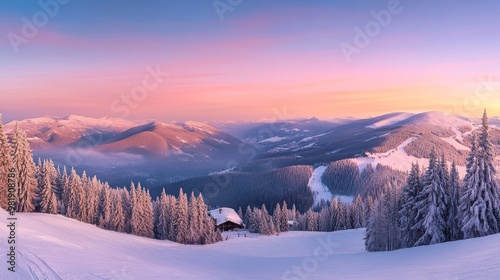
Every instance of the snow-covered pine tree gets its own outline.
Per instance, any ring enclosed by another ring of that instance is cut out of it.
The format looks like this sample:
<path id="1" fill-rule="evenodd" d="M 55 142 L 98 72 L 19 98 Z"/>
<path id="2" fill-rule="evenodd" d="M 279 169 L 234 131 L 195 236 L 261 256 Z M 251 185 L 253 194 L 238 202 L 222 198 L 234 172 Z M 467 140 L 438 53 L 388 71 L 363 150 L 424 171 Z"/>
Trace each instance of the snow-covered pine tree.
<path id="1" fill-rule="evenodd" d="M 207 244 L 208 242 L 213 243 L 213 234 L 215 226 L 216 225 L 209 224 L 209 220 L 213 220 L 212 218 L 208 216 L 207 205 L 206 205 L 202 196 L 201 193 L 197 196 L 196 205 L 198 212 L 198 220 L 197 222 L 199 227 L 200 243 L 201 244 Z"/>
<path id="2" fill-rule="evenodd" d="M 157 215 L 157 220 L 155 228 L 156 228 L 156 238 L 161 240 L 165 240 L 168 239 L 169 233 L 169 226 L 168 199 L 166 194 L 165 189 L 163 189 L 161 194 L 156 205 L 157 211 L 156 209 Z"/>
<path id="3" fill-rule="evenodd" d="M 288 216 L 289 212 L 288 207 L 286 201 L 283 201 L 282 210 L 282 215 L 280 224 L 280 228 L 281 232 L 288 232 L 289 230 L 289 220 Z"/>
<path id="4" fill-rule="evenodd" d="M 87 211 L 87 223 L 89 223 L 97 225 L 99 221 L 99 209 L 101 188 L 102 188 L 101 184 L 95 175 L 88 183 L 88 185 L 85 190 L 86 195 Z"/>
<path id="5" fill-rule="evenodd" d="M 125 187 L 121 189 L 122 203 L 125 219 L 126 223 L 125 227 L 125 231 L 126 233 L 130 233 L 131 229 L 130 223 L 131 219 L 132 210 L 131 206 L 130 193 Z"/>
<path id="6" fill-rule="evenodd" d="M 336 197 L 330 202 L 330 206 L 331 222 L 331 231 L 334 231 L 341 230 L 342 226 L 341 224 L 342 216 L 342 215 L 338 199 Z"/>
<path id="7" fill-rule="evenodd" d="M 197 204 L 197 200 L 194 194 L 194 192 L 191 192 L 191 195 L 189 200 L 188 209 L 188 243 L 191 244 L 200 244 L 201 241 L 200 236 L 200 227 L 199 220 L 200 222 Z"/>
<path id="8" fill-rule="evenodd" d="M 246 228 L 252 232 L 253 231 L 252 227 L 254 226 L 253 221 L 253 216 L 252 218 L 253 213 L 251 208 L 249 207 L 251 206 L 247 206 L 245 213 L 244 218 L 243 220 L 246 227 Z"/>
<path id="9" fill-rule="evenodd" d="M 398 222 L 399 220 L 399 213 L 398 213 L 400 202 L 400 196 L 396 187 L 392 184 L 388 184 L 379 199 L 377 199 L 371 212 L 366 234 L 365 241 L 366 249 L 369 251 L 391 251 L 401 248 L 401 236 Z"/>
<path id="10" fill-rule="evenodd" d="M 188 204 L 187 195 L 183 193 L 182 189 L 181 187 L 179 194 L 177 212 L 177 234 L 176 241 L 179 243 L 183 244 L 187 244 L 188 238 L 188 233 L 189 235 L 188 228 L 189 224 L 188 223 Z"/>
<path id="11" fill-rule="evenodd" d="M 322 231 L 327 232 L 332 231 L 332 227 L 331 210 L 330 205 L 322 207 L 322 208 L 319 214 L 319 231 Z"/>
<path id="12" fill-rule="evenodd" d="M 365 210 L 364 215 L 365 218 L 363 226 L 366 227 L 368 224 L 370 217 L 371 212 L 374 206 L 374 202 L 373 197 L 369 195 L 366 200 L 365 206 Z"/>
<path id="13" fill-rule="evenodd" d="M 62 174 L 60 166 L 58 166 L 56 170 L 56 174 L 55 182 L 53 186 L 53 191 L 58 202 L 62 201 L 63 184 L 62 181 Z"/>
<path id="14" fill-rule="evenodd" d="M 365 240 L 365 246 L 367 251 L 371 252 L 388 251 L 388 246 L 387 241 L 388 239 L 386 230 L 388 223 L 387 217 L 385 216 L 385 212 L 383 204 L 380 200 L 376 199 L 372 210 L 370 216 L 367 227 L 366 235 Z"/>
<path id="15" fill-rule="evenodd" d="M 58 208 L 57 210 L 58 204 L 56 197 L 54 193 L 53 192 L 47 209 L 47 213 L 52 214 L 58 214 Z"/>
<path id="16" fill-rule="evenodd" d="M 450 174 L 450 188 L 448 210 L 448 221 L 447 225 L 450 236 L 450 240 L 453 241 L 461 239 L 461 230 L 459 216 L 460 218 L 459 211 L 459 202 L 460 184 L 460 180 L 456 165 L 453 161 Z"/>
<path id="17" fill-rule="evenodd" d="M 275 208 L 275 210 L 273 214 L 273 220 L 275 232 L 278 234 L 281 232 L 281 222 L 283 213 L 281 211 L 281 205 L 278 203 Z"/>
<path id="18" fill-rule="evenodd" d="M 7 210 L 8 204 L 7 196 L 8 188 L 7 190 L 8 182 L 8 178 L 9 170 L 11 166 L 11 158 L 10 149 L 6 134 L 5 134 L 1 117 L 2 117 L 0 113 L 0 193 L 3 195 L 0 195 L 0 207 Z"/>
<path id="19" fill-rule="evenodd" d="M 54 195 L 52 191 L 52 185 L 50 179 L 50 178 L 46 173 L 42 173 L 42 177 L 44 181 L 39 187 L 42 186 L 39 200 L 39 211 L 43 213 L 57 214 L 50 211 L 58 210 L 57 209 L 57 204 L 52 206 L 53 202 Z M 43 167 L 41 168 L 45 168 L 47 167 Z"/>
<path id="20" fill-rule="evenodd" d="M 69 178 L 66 167 L 64 166 L 63 170 L 59 184 L 57 188 L 61 188 L 61 194 L 59 202 L 58 200 L 58 205 L 59 213 L 65 215 L 67 214 L 67 209 L 68 201 L 70 193 L 69 182 Z"/>
<path id="21" fill-rule="evenodd" d="M 353 227 L 352 224 L 352 218 L 351 220 L 352 214 L 351 216 L 350 209 L 351 209 L 349 203 L 342 203 L 342 207 L 344 222 L 343 222 L 345 230 L 354 228 Z"/>
<path id="22" fill-rule="evenodd" d="M 354 229 L 362 228 L 363 227 L 364 219 L 365 221 L 364 214 L 365 210 L 363 201 L 360 195 L 358 195 L 354 201 L 351 206 L 351 213 L 353 220 L 353 221 L 352 225 Z"/>
<path id="23" fill-rule="evenodd" d="M 133 182 L 131 184 L 130 191 L 131 213 L 130 224 L 130 228 L 129 230 L 131 234 L 138 235 L 140 226 L 140 221 L 141 215 L 140 216 L 141 209 L 141 205 L 139 204 L 138 193 L 138 189 L 137 191 Z"/>
<path id="24" fill-rule="evenodd" d="M 417 224 L 417 218 L 418 210 L 415 205 L 418 194 L 422 191 L 423 187 L 420 168 L 418 163 L 413 163 L 406 184 L 402 190 L 402 197 L 401 208 L 399 212 L 400 216 L 400 223 L 402 238 L 402 247 L 413 247 L 418 240 L 424 233 L 422 230 L 412 228 Z"/>
<path id="25" fill-rule="evenodd" d="M 125 215 L 123 209 L 121 192 L 118 190 L 114 190 L 111 192 L 112 202 L 112 211 L 111 224 L 112 228 L 111 229 L 118 232 L 125 232 L 126 228 L 126 220 Z"/>
<path id="26" fill-rule="evenodd" d="M 416 224 L 411 228 L 417 231 L 422 231 L 423 233 L 415 244 L 415 246 L 429 245 L 434 244 L 441 243 L 446 241 L 446 205 L 447 197 L 445 188 L 439 175 L 439 165 L 436 159 L 436 150 L 433 148 L 430 154 L 429 165 L 423 178 L 423 189 L 417 196 L 414 206 L 417 210 Z"/>
<path id="27" fill-rule="evenodd" d="M 17 123 L 15 130 L 11 138 L 12 156 L 12 165 L 15 169 L 16 176 L 17 202 L 17 212 L 33 212 L 35 209 L 36 193 L 37 181 L 35 177 L 35 165 L 33 161 L 32 153 L 27 138 L 26 133 L 22 130 L 18 128 Z"/>
<path id="28" fill-rule="evenodd" d="M 305 214 L 306 214 L 306 231 L 318 231 L 318 218 L 316 213 L 310 208 Z"/>
<path id="29" fill-rule="evenodd" d="M 147 236 L 145 237 L 154 238 L 154 215 L 152 201 L 151 195 L 149 191 L 150 190 L 147 190 L 144 197 L 145 201 L 145 205 L 146 214 L 145 212 L 146 220 L 146 225 L 145 227 Z"/>
<path id="30" fill-rule="evenodd" d="M 44 163 L 46 163 L 46 161 L 41 162 L 41 157 L 40 159 L 39 157 L 38 162 L 35 166 L 35 178 L 37 182 L 37 185 L 35 189 L 35 198 L 34 202 L 35 208 L 35 212 L 42 212 L 41 209 L 41 200 L 42 192 L 44 191 L 45 185 L 47 181 L 44 179 L 46 178 L 45 173 Z"/>
<path id="31" fill-rule="evenodd" d="M 444 154 L 442 154 L 441 159 L 439 162 L 439 174 L 441 185 L 442 183 L 442 188 L 444 188 L 446 196 L 446 200 L 445 202 L 446 206 L 445 211 L 445 220 L 446 224 L 445 229 L 445 233 L 446 241 L 450 241 L 451 239 L 451 235 L 448 223 L 449 219 L 449 215 L 450 193 L 450 173 Z"/>
<path id="32" fill-rule="evenodd" d="M 387 235 L 387 250 L 389 251 L 396 250 L 401 248 L 401 234 L 399 222 L 400 220 L 399 211 L 401 203 L 401 196 L 399 191 L 396 187 L 394 182 L 391 181 L 385 188 L 384 195 L 382 200 L 384 205 L 385 210 L 385 214 L 387 221 L 387 229 L 386 227 Z"/>
<path id="33" fill-rule="evenodd" d="M 112 216 L 112 207 L 111 202 L 110 189 L 106 187 L 104 187 L 100 190 L 99 199 L 99 219 L 98 226 L 104 229 L 112 229 L 112 222 L 111 224 Z"/>
<path id="34" fill-rule="evenodd" d="M 173 196 L 167 196 L 168 200 L 168 213 L 171 213 L 168 215 L 169 219 L 169 234 L 168 239 L 172 241 L 176 241 L 177 237 L 178 230 L 178 226 L 177 221 L 178 223 L 177 202 L 178 200 Z"/>
<path id="35" fill-rule="evenodd" d="M 138 183 L 138 197 L 141 211 L 139 212 L 141 217 L 140 219 L 139 234 L 137 235 L 149 238 L 154 238 L 154 214 L 153 210 L 152 201 L 149 191 L 143 188 Z"/>
<path id="36" fill-rule="evenodd" d="M 474 139 L 470 154 L 467 160 L 467 169 L 464 187 L 460 199 L 460 208 L 462 216 L 461 222 L 462 226 L 462 231 L 465 239 L 484 236 L 497 233 L 499 232 L 500 218 L 500 200 L 495 166 L 494 165 L 493 147 L 489 138 L 489 131 L 487 114 L 485 109 L 482 122 L 482 127 L 477 148 Z"/>

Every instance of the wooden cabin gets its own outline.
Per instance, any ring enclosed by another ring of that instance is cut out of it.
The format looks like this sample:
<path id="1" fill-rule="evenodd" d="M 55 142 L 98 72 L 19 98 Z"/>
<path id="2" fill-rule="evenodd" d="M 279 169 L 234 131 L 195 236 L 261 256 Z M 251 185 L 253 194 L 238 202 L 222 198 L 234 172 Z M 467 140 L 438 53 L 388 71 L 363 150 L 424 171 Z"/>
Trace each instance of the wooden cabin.
<path id="1" fill-rule="evenodd" d="M 236 229 L 241 229 L 246 228 L 242 220 L 239 216 L 234 209 L 228 208 L 222 207 L 224 208 L 219 208 L 209 211 L 209 215 L 216 221 L 216 225 L 218 229 L 222 232 L 223 231 L 230 231 Z"/>

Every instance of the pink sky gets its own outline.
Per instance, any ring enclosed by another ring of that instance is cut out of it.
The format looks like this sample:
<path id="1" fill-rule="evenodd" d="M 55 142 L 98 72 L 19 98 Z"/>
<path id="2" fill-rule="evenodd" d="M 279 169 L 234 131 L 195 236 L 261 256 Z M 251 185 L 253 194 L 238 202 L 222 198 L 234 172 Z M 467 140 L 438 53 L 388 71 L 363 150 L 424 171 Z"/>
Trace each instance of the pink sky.
<path id="1" fill-rule="evenodd" d="M 148 66 L 153 68 L 157 66 L 171 75 L 157 87 L 149 91 L 145 100 L 134 103 L 126 117 L 132 119 L 157 118 L 168 120 L 255 120 L 263 118 L 277 118 L 275 111 L 287 110 L 289 117 L 312 117 L 327 118 L 349 116 L 360 117 L 377 115 L 395 111 L 407 111 L 414 112 L 438 110 L 464 115 L 479 115 L 484 107 L 488 107 L 492 114 L 500 114 L 500 99 L 497 50 L 494 43 L 484 28 L 496 29 L 499 25 L 471 25 L 455 26 L 452 22 L 460 20 L 457 15 L 447 27 L 441 26 L 431 33 L 424 27 L 416 28 L 416 21 L 423 15 L 410 11 L 390 25 L 365 48 L 348 63 L 339 47 L 341 42 L 352 43 L 355 26 L 362 26 L 371 19 L 370 10 L 351 12 L 352 18 L 335 8 L 298 10 L 291 8 L 277 16 L 266 13 L 248 13 L 224 22 L 213 20 L 201 22 L 208 30 L 194 29 L 190 32 L 165 32 L 154 30 L 150 32 L 126 31 L 119 27 L 117 32 L 91 36 L 68 31 L 57 21 L 42 29 L 17 55 L 13 53 L 7 40 L 0 42 L 0 49 L 6 59 L 0 66 L 0 111 L 8 119 L 46 115 L 62 116 L 72 114 L 118 117 L 122 115 L 111 108 L 114 101 L 130 94 L 133 88 L 142 84 Z M 20 26 L 17 17 L 9 17 L 0 32 L 17 32 Z M 451 34 L 447 40 L 439 40 L 439 35 Z M 489 79 L 488 92 L 481 81 Z"/>

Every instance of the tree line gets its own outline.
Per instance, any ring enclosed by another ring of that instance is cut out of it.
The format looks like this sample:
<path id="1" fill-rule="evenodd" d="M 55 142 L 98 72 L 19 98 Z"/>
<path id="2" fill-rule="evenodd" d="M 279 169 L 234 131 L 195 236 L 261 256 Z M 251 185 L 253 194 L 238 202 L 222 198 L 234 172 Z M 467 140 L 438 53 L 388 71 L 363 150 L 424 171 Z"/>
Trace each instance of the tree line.
<path id="1" fill-rule="evenodd" d="M 330 201 L 323 201 L 318 209 L 314 209 L 310 208 L 306 211 L 302 213 L 296 209 L 295 204 L 289 210 L 285 200 L 281 206 L 278 202 L 271 215 L 268 211 L 264 203 L 261 208 L 248 206 L 244 214 L 239 214 L 243 219 L 244 223 L 251 232 L 267 235 L 272 235 L 292 230 L 295 231 L 316 231 L 329 232 L 343 230 L 363 228 L 367 225 L 369 216 L 374 203 L 373 197 L 369 196 L 364 201 L 359 194 L 352 203 L 345 202 L 341 201 L 336 198 Z M 239 213 L 242 212 L 240 207 Z"/>

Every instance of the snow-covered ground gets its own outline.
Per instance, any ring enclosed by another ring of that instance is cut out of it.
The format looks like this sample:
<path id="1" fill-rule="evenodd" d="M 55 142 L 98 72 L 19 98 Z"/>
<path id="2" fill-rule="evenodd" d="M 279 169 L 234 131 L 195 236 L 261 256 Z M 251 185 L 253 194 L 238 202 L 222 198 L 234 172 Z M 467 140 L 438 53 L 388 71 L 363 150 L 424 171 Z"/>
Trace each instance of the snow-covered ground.
<path id="1" fill-rule="evenodd" d="M 353 230 L 330 233 L 294 232 L 269 237 L 259 236 L 242 232 L 225 234 L 229 240 L 207 246 L 185 246 L 166 241 L 160 241 L 107 231 L 63 217 L 44 214 L 18 214 L 18 265 L 16 274 L 7 271 L 5 246 L 2 250 L 0 279 L 50 279 L 247 279 L 500 279 L 500 234 L 483 238 L 402 250 L 393 252 L 369 253 L 364 250 L 364 230 Z M 0 236 L 7 237 L 7 226 L 0 226 Z M 0 209 L 0 220 L 6 221 L 7 213 Z"/>
<path id="2" fill-rule="evenodd" d="M 327 166 L 318 166 L 313 172 L 309 180 L 308 185 L 310 189 L 313 194 L 314 200 L 313 206 L 319 205 L 321 201 L 322 200 L 327 201 L 331 201 L 334 195 L 331 193 L 327 186 L 326 186 L 322 183 L 321 178 L 323 174 L 327 168 Z"/>
<path id="3" fill-rule="evenodd" d="M 419 158 L 412 156 L 408 155 L 404 148 L 417 139 L 417 137 L 411 137 L 405 141 L 395 149 L 389 151 L 385 153 L 380 153 L 370 154 L 366 157 L 350 159 L 358 165 L 360 172 L 365 169 L 368 164 L 372 164 L 374 168 L 378 164 L 388 166 L 396 170 L 406 172 L 410 170 L 412 162 L 417 163 L 418 162 L 421 167 L 428 165 L 428 159 L 423 158 Z M 461 177 L 465 175 L 465 166 L 457 166 L 457 169 Z M 449 167 L 452 162 L 448 162 Z"/>

